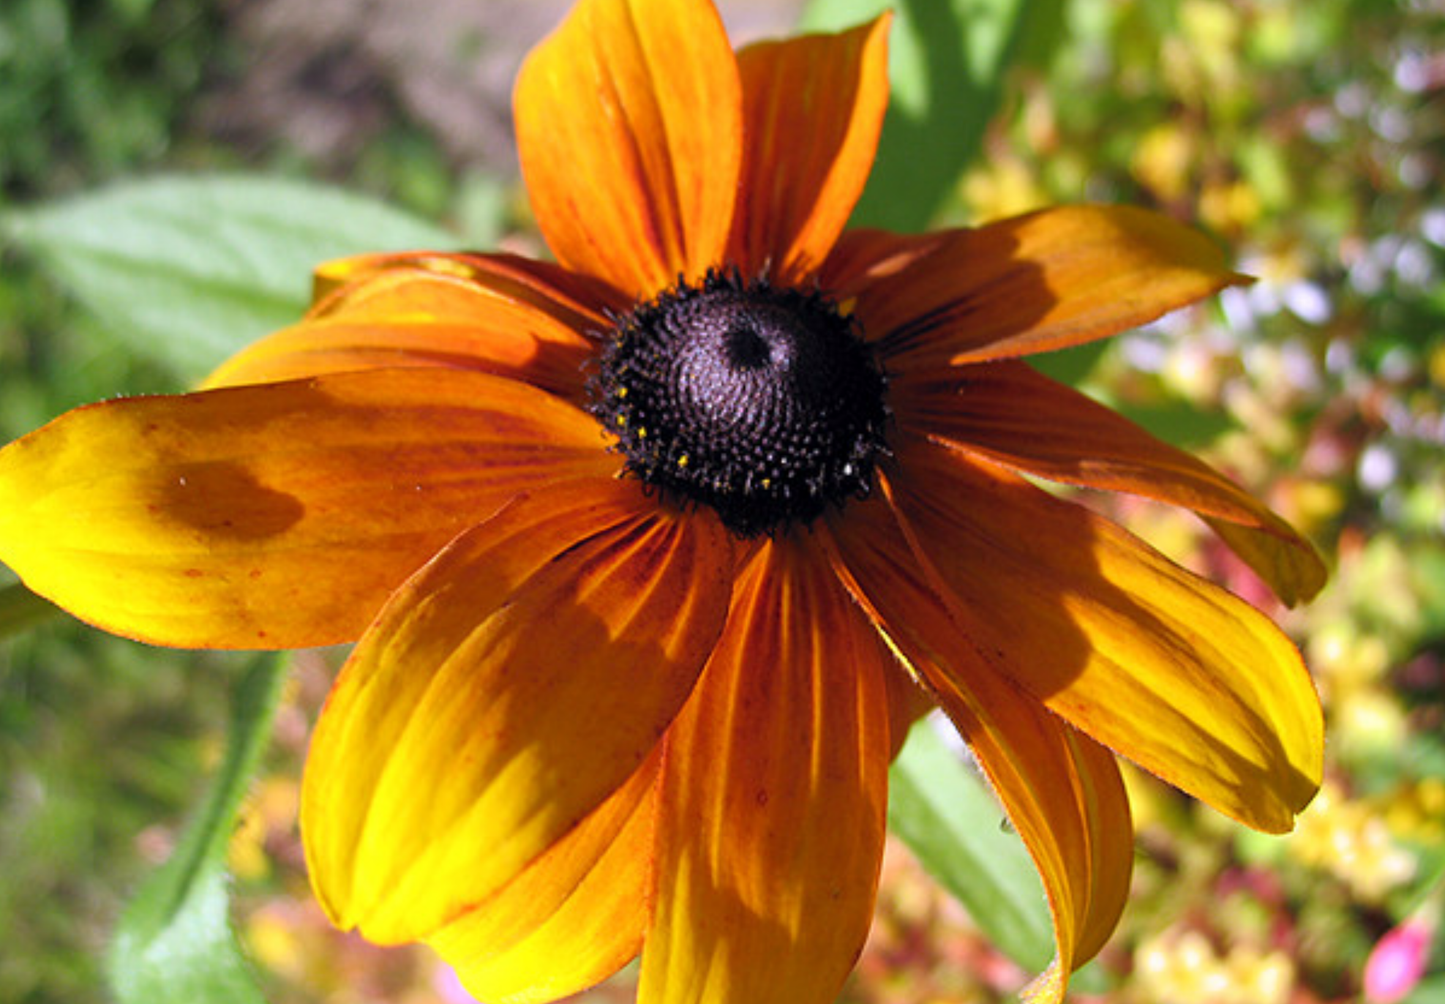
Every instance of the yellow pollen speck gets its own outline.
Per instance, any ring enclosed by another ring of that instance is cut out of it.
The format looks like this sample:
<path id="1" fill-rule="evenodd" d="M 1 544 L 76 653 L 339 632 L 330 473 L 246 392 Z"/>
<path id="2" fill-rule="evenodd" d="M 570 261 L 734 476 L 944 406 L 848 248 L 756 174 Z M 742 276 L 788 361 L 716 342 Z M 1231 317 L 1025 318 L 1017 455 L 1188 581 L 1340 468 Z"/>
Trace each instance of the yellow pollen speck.
<path id="1" fill-rule="evenodd" d="M 628 390 L 625 386 L 623 387 L 618 387 L 615 392 L 614 396 L 619 399 L 627 398 Z"/>
<path id="2" fill-rule="evenodd" d="M 770 489 L 771 485 L 771 478 L 764 478 L 761 483 L 761 487 L 765 490 Z"/>
<path id="3" fill-rule="evenodd" d="M 642 427 L 637 430 L 637 435 L 639 439 L 643 439 L 647 438 L 648 433 L 646 427 Z"/>
<path id="4" fill-rule="evenodd" d="M 618 426 L 626 426 L 627 422 L 626 416 L 622 415 L 617 415 L 615 421 Z"/>
<path id="5" fill-rule="evenodd" d="M 683 454 L 677 458 L 677 465 L 681 468 L 686 468 L 690 461 L 689 455 Z"/>

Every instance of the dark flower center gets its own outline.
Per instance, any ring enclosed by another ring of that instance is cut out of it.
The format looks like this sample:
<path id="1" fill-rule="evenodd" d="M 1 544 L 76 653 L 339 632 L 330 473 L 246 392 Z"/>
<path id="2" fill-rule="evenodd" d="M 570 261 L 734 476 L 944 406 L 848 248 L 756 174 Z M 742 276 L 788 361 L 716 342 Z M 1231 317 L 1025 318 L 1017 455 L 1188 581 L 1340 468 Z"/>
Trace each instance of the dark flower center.
<path id="1" fill-rule="evenodd" d="M 822 295 L 739 278 L 735 273 L 711 272 L 699 286 L 679 285 L 618 319 L 591 385 L 593 412 L 617 439 L 629 473 L 682 499 L 711 506 L 734 532 L 750 537 L 820 516 L 826 508 L 869 494 L 876 458 L 885 451 L 886 383 L 855 323 Z"/>

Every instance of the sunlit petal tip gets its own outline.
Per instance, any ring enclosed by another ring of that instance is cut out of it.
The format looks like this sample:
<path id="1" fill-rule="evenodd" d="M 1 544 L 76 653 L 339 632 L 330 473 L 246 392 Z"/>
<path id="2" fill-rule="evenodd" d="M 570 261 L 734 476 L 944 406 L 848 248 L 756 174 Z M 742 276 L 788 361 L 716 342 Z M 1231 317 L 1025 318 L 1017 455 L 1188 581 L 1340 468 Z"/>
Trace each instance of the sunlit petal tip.
<path id="1" fill-rule="evenodd" d="M 1056 959 L 1046 970 L 1028 983 L 1019 994 L 1020 1000 L 1025 1004 L 1063 1004 L 1068 985 L 1068 977 Z"/>
<path id="2" fill-rule="evenodd" d="M 551 1001 L 573 994 L 606 978 L 640 952 L 649 914 L 660 757 L 660 747 L 637 773 L 586 818 L 497 893 L 427 939 L 427 943 L 454 967 L 460 982 L 477 1000 L 529 1004 Z"/>
<path id="3" fill-rule="evenodd" d="M 1219 518 L 1205 517 L 1208 523 L 1229 548 L 1257 574 L 1286 606 L 1293 607 L 1313 599 L 1328 582 L 1329 570 L 1322 556 L 1312 543 L 1272 513 L 1266 513 L 1261 526 L 1255 527 Z"/>
<path id="4" fill-rule="evenodd" d="M 521 166 L 540 229 L 558 260 L 573 270 L 604 280 L 630 298 L 650 296 L 682 277 L 693 282 L 724 258 L 742 157 L 741 91 L 737 63 L 718 13 L 709 0 L 677 0 L 640 9 L 637 0 L 581 0 L 560 27 L 533 51 L 519 72 L 514 93 L 514 113 Z"/>
<path id="5" fill-rule="evenodd" d="M 1039 268 L 1055 305 L 1036 322 L 1038 329 L 1010 347 L 1033 352 L 1065 347 L 1135 327 L 1234 285 L 1251 283 L 1254 279 L 1232 270 L 1224 248 L 1202 232 L 1156 212 L 1132 206 L 1065 206 L 1022 217 L 1014 231 L 1018 260 Z"/>
<path id="6" fill-rule="evenodd" d="M 1224 251 L 1205 235 L 1157 213 L 1128 206 L 1064 206 L 973 228 L 904 239 L 877 236 L 850 251 L 894 260 L 920 255 L 902 271 L 870 270 L 866 261 L 850 261 L 845 272 L 856 282 L 878 272 L 858 290 L 856 313 L 894 371 L 927 373 L 939 366 L 995 360 L 1065 348 L 1117 334 L 1248 279 L 1230 268 Z"/>

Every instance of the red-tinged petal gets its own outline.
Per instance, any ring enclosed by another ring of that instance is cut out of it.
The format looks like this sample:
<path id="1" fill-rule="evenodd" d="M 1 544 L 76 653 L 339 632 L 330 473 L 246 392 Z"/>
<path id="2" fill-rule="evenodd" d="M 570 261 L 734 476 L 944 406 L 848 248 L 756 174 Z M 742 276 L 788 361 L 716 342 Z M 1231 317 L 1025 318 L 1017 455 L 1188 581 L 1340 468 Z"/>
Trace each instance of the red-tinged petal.
<path id="1" fill-rule="evenodd" d="M 244 349 L 221 366 L 206 382 L 211 387 L 289 380 L 327 373 L 403 367 L 456 367 L 476 369 L 522 380 L 577 401 L 583 397 L 583 366 L 597 348 L 584 332 L 601 332 L 610 325 L 601 314 L 576 303 L 535 278 L 529 285 L 518 281 L 509 262 L 473 257 L 437 260 L 427 267 L 396 267 L 376 271 L 327 298 L 307 318 Z M 450 272 L 438 271 L 443 261 L 452 267 Z"/>
<path id="2" fill-rule="evenodd" d="M 1060 1001 L 1069 973 L 1097 953 L 1114 929 L 1127 898 L 1132 864 L 1132 831 L 1126 793 L 1111 753 L 1072 729 L 979 658 L 929 584 L 886 506 L 872 506 L 833 522 L 831 545 L 851 590 L 917 670 L 969 744 L 1040 871 L 1051 908 L 1056 944 L 1056 963 L 1030 990 L 1032 1000 Z"/>
<path id="3" fill-rule="evenodd" d="M 839 34 L 805 36 L 751 45 L 737 54 L 743 89 L 744 159 L 740 196 L 734 218 L 729 261 L 749 276 L 768 269 L 776 282 L 801 284 L 816 274 L 845 225 L 871 170 L 888 98 L 887 37 L 892 15 L 885 14 L 868 24 Z"/>
<path id="4" fill-rule="evenodd" d="M 891 399 L 901 424 L 941 443 L 1047 479 L 1098 489 L 1133 493 L 1193 510 L 1215 523 L 1233 524 L 1230 542 L 1240 540 L 1242 554 L 1288 604 L 1312 597 L 1324 584 L 1327 572 L 1315 549 L 1280 518 L 1206 464 L 1156 438 L 1122 416 L 1016 361 L 959 367 L 894 382 Z"/>
<path id="5" fill-rule="evenodd" d="M 609 797 L 646 759 L 691 691 L 725 620 L 732 575 L 732 538 L 710 514 L 671 515 L 633 481 L 608 480 L 552 487 L 518 499 L 488 521 L 460 536 L 393 596 L 356 648 L 330 696 L 313 738 L 303 787 L 302 828 L 313 885 L 332 920 L 379 944 L 426 939 L 494 895 Z"/>
<path id="6" fill-rule="evenodd" d="M 699 280 L 708 268 L 722 264 L 739 178 L 742 139 L 741 96 L 736 60 L 719 17 L 709 0 L 673 0 L 660 4 L 631 0 L 581 0 L 563 24 L 531 53 L 516 82 L 514 104 L 519 155 L 539 227 L 559 261 L 570 269 L 605 280 L 632 299 L 650 298 L 679 279 Z"/>
<path id="7" fill-rule="evenodd" d="M 526 1004 L 556 1000 L 578 992 L 610 976 L 639 953 L 649 914 L 659 757 L 657 753 L 610 798 L 494 896 L 426 940 L 454 968 L 463 986 L 478 1000 Z"/>
<path id="8" fill-rule="evenodd" d="M 1229 269 L 1221 251 L 1205 237 L 1158 214 L 1130 207 L 1062 207 L 967 230 L 909 238 L 866 233 L 843 247 L 825 272 L 824 286 L 851 301 L 868 339 L 878 341 L 887 367 L 894 373 L 928 372 L 943 365 L 991 360 L 1063 348 L 1120 333 L 1245 279 Z"/>
<path id="9" fill-rule="evenodd" d="M 457 370 L 390 370 L 162 397 L 124 399 L 78 409 L 0 451 L 0 557 L 35 591 L 109 631 L 154 643 L 187 647 L 290 648 L 355 640 L 392 591 L 460 531 L 486 517 L 518 492 L 569 477 L 612 474 L 617 462 L 599 444 L 597 424 L 584 412 L 532 387 L 486 374 Z"/>
<path id="10" fill-rule="evenodd" d="M 639 1002 L 825 1004 L 835 999 L 868 932 L 884 838 L 887 771 L 890 756 L 888 710 L 876 634 L 820 559 L 796 539 L 769 543 L 741 575 L 729 624 L 697 690 L 667 738 L 658 838 L 656 908 L 643 953 Z"/>
<path id="11" fill-rule="evenodd" d="M 1246 603 L 1174 564 L 1122 529 L 1082 507 L 1055 499 L 1007 472 L 910 438 L 897 444 L 900 474 L 888 483 L 916 562 L 927 571 L 962 635 L 970 639 L 979 657 L 1080 730 L 1215 808 L 1259 830 L 1285 832 L 1318 788 L 1322 773 L 1323 740 L 1320 704 L 1295 647 L 1270 621 Z"/>

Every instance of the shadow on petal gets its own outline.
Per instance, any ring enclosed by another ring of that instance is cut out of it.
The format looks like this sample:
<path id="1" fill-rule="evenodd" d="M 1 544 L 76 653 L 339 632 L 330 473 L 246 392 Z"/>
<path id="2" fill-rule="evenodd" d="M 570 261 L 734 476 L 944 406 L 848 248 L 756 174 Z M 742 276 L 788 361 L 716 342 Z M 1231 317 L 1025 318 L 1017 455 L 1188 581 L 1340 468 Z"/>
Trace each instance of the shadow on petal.
<path id="1" fill-rule="evenodd" d="M 1086 734 L 1248 826 L 1272 832 L 1286 832 L 1317 789 L 1322 775 L 1323 731 L 1319 701 L 1296 648 L 1267 618 L 1235 596 L 1177 566 L 1124 530 L 1079 506 L 1059 501 L 1007 472 L 928 444 L 910 442 L 899 446 L 899 475 L 889 484 L 908 549 L 976 655 Z"/>
<path id="2" fill-rule="evenodd" d="M 314 887 L 334 920 L 381 944 L 424 939 L 495 894 L 611 795 L 649 755 L 690 693 L 726 617 L 732 574 L 731 539 L 713 517 L 662 512 L 634 481 L 598 481 L 547 489 L 524 497 L 458 539 L 398 592 L 357 647 L 334 688 L 314 734 L 303 787 L 302 830 Z"/>

